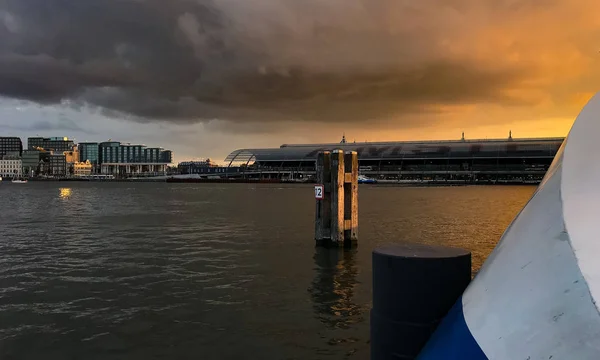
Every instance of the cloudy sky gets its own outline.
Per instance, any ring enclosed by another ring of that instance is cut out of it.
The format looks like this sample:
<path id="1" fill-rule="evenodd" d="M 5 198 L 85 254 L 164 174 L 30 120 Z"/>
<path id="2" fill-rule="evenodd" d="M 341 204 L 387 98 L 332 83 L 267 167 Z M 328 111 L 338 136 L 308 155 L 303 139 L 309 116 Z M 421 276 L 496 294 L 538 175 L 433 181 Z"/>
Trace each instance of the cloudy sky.
<path id="1" fill-rule="evenodd" d="M 594 0 L 139 0 L 0 0 L 0 135 L 70 136 L 79 141 L 112 139 L 174 149 L 177 160 L 208 157 L 221 161 L 234 148 L 275 146 L 295 142 L 339 141 L 342 133 L 358 141 L 459 138 L 463 130 L 468 138 L 505 137 L 511 129 L 515 137 L 565 136 L 579 110 L 600 86 L 600 2 Z"/>

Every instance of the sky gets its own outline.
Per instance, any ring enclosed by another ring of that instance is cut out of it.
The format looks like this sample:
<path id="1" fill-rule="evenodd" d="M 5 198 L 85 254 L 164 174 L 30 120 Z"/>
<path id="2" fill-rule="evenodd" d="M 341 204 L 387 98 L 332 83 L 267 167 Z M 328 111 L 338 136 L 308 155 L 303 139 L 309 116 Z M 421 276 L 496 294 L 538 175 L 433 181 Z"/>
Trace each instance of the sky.
<path id="1" fill-rule="evenodd" d="M 238 148 L 278 147 L 282 143 L 338 142 L 344 132 L 349 141 L 459 139 L 464 130 L 466 138 L 503 138 L 511 129 L 514 137 L 565 136 L 582 106 L 598 89 L 600 82 L 600 2 L 594 0 L 117 0 L 0 0 L 0 136 L 69 136 L 80 142 L 112 140 L 172 148 L 176 161 L 210 158 L 220 163 L 229 152 Z"/>

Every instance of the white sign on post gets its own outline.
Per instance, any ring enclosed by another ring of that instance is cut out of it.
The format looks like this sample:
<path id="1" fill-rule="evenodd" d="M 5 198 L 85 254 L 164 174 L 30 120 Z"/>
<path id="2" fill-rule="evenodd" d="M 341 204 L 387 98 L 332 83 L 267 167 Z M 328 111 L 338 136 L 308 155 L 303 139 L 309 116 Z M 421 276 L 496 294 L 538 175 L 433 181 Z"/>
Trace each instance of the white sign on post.
<path id="1" fill-rule="evenodd" d="M 324 195 L 324 185 L 315 185 L 315 198 L 319 200 L 323 199 Z"/>

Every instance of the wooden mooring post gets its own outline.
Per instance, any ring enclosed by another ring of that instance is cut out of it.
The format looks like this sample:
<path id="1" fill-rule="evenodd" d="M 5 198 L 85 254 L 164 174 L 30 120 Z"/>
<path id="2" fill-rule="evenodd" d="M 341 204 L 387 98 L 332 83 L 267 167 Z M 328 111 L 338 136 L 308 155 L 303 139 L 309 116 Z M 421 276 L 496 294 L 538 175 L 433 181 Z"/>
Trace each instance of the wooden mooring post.
<path id="1" fill-rule="evenodd" d="M 326 151 L 318 153 L 317 162 L 317 183 L 315 187 L 316 208 L 315 225 L 315 238 L 317 246 L 337 246 L 352 247 L 357 245 L 358 235 L 358 156 L 356 151 L 345 152 L 341 150 L 336 150 L 332 152 Z"/>

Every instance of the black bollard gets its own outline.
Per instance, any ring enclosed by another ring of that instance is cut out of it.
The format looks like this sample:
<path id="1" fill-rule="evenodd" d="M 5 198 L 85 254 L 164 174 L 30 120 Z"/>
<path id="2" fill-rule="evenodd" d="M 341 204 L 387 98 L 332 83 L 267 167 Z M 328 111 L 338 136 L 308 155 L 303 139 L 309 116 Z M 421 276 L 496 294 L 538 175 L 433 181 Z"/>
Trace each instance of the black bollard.
<path id="1" fill-rule="evenodd" d="M 372 255 L 373 277 L 373 307 L 371 311 L 371 360 L 404 359 L 414 359 L 433 333 L 439 323 L 466 289 L 471 279 L 471 253 L 463 249 L 415 244 L 394 244 L 375 249 Z"/>

